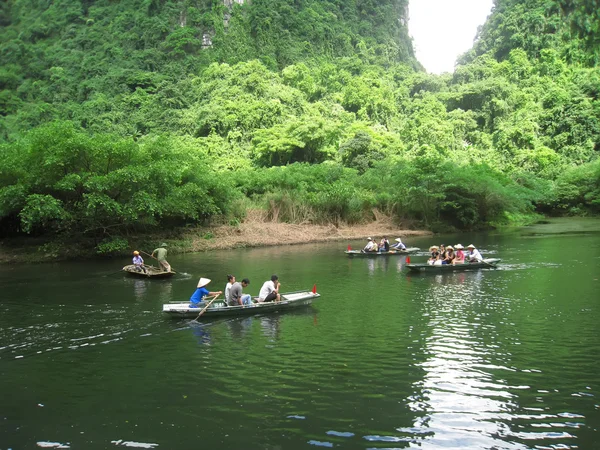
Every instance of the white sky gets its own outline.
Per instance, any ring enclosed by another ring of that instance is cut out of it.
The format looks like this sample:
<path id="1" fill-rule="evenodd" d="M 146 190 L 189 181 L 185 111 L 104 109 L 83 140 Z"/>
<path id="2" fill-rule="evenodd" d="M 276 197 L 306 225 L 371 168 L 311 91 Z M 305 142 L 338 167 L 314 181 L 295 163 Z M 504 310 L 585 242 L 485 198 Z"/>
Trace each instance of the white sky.
<path id="1" fill-rule="evenodd" d="M 429 73 L 453 72 L 455 62 L 458 56 L 471 48 L 477 31 L 478 26 L 482 25 L 490 13 L 494 0 L 410 0 L 409 7 L 409 32 L 412 37 L 417 58 Z"/>

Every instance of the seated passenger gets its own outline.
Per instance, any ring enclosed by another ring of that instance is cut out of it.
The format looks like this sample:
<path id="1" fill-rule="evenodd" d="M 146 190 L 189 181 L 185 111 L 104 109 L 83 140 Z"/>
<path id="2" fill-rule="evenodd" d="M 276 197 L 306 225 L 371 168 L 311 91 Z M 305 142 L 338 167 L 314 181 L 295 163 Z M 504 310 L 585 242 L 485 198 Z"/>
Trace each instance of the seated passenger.
<path id="1" fill-rule="evenodd" d="M 226 307 L 229 303 L 230 299 L 230 290 L 233 285 L 236 281 L 234 275 L 227 275 L 227 277 L 228 283 L 226 284 L 225 291 L 225 303 Z"/>
<path id="2" fill-rule="evenodd" d="M 443 261 L 443 264 L 453 264 L 454 260 L 455 260 L 456 256 L 454 252 L 454 248 L 452 246 L 448 246 L 447 248 L 446 246 L 446 256 Z"/>
<path id="3" fill-rule="evenodd" d="M 249 285 L 250 281 L 246 277 L 240 282 L 235 282 L 232 286 L 230 290 L 230 295 L 229 306 L 249 306 L 253 304 L 250 294 L 243 294 L 243 288 Z"/>
<path id="4" fill-rule="evenodd" d="M 467 248 L 468 250 L 466 259 L 470 262 L 481 262 L 483 259 L 481 253 L 477 250 L 473 244 L 470 244 Z"/>
<path id="5" fill-rule="evenodd" d="M 398 250 L 405 250 L 406 248 L 406 247 L 402 242 L 400 238 L 395 238 L 396 244 L 391 245 L 391 247 L 390 248 Z"/>
<path id="6" fill-rule="evenodd" d="M 463 248 L 464 248 L 461 244 L 457 244 L 456 247 L 456 253 L 455 258 L 453 261 L 453 265 L 460 264 L 464 264 L 465 260 L 465 253 L 463 252 Z"/>
<path id="7" fill-rule="evenodd" d="M 377 246 L 370 236 L 369 236 L 367 245 L 364 247 L 363 252 L 368 252 L 377 251 Z"/>
<path id="8" fill-rule="evenodd" d="M 382 240 L 381 240 L 378 248 L 380 252 L 388 252 L 390 247 L 389 240 L 388 241 L 386 237 L 383 237 Z"/>
<path id="9" fill-rule="evenodd" d="M 434 263 L 438 258 L 439 254 L 438 247 L 436 246 L 432 246 L 428 249 L 431 253 L 431 255 L 429 259 L 428 258 L 428 263 L 429 265 L 433 265 Z"/>
<path id="10" fill-rule="evenodd" d="M 439 252 L 441 256 L 442 260 L 445 259 L 446 255 L 446 249 L 444 244 L 441 244 L 439 248 Z"/>
<path id="11" fill-rule="evenodd" d="M 270 280 L 266 281 L 261 288 L 259 294 L 258 302 L 265 302 L 280 301 L 280 297 L 279 290 L 281 285 L 278 281 L 278 275 L 272 275 Z"/>
<path id="12" fill-rule="evenodd" d="M 134 256 L 132 261 L 136 271 L 138 272 L 142 272 L 147 273 L 147 271 L 144 265 L 144 261 L 142 257 L 140 255 L 139 251 L 136 250 L 133 252 Z"/>

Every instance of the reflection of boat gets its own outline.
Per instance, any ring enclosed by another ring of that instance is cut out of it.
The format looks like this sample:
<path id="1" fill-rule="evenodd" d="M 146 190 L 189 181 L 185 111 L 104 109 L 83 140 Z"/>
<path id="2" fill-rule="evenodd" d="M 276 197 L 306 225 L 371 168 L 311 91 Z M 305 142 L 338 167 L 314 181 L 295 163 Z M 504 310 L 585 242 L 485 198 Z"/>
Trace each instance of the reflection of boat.
<path id="1" fill-rule="evenodd" d="M 390 251 L 386 252 L 365 252 L 361 250 L 348 250 L 344 252 L 350 257 L 356 257 L 354 256 L 363 257 L 374 257 L 400 255 L 405 255 L 417 252 L 421 249 L 420 248 L 414 247 L 409 247 L 404 250 L 395 250 L 391 249 Z"/>
<path id="2" fill-rule="evenodd" d="M 471 270 L 489 268 L 496 268 L 501 259 L 495 259 L 491 258 L 489 259 L 484 259 L 483 262 L 458 264 L 454 265 L 449 264 L 445 265 L 414 264 L 407 264 L 406 266 L 410 271 L 417 272 L 427 272 L 438 273 Z"/>
<path id="3" fill-rule="evenodd" d="M 206 318 L 228 316 L 239 316 L 277 312 L 304 306 L 310 305 L 314 299 L 320 297 L 319 293 L 308 291 L 300 291 L 296 292 L 286 293 L 281 294 L 281 301 L 277 302 L 257 303 L 251 306 L 226 306 L 223 301 L 214 303 L 202 314 L 201 318 Z M 197 318 L 204 305 L 200 303 L 198 308 L 189 308 L 190 302 L 163 304 L 163 311 L 173 317 L 178 318 Z"/>
<path id="4" fill-rule="evenodd" d="M 166 272 L 152 266 L 145 266 L 147 273 L 137 271 L 135 265 L 126 265 L 122 270 L 131 275 L 140 277 L 151 278 L 167 278 L 173 276 L 175 272 Z"/>

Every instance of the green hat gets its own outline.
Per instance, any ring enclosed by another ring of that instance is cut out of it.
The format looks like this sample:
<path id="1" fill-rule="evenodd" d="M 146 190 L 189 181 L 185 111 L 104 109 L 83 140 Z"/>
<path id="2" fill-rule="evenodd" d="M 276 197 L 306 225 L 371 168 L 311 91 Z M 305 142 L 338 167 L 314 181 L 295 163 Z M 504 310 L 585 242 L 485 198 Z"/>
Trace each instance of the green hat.
<path id="1" fill-rule="evenodd" d="M 161 243 L 161 245 L 159 246 L 163 247 L 167 247 L 167 244 L 165 243 Z"/>

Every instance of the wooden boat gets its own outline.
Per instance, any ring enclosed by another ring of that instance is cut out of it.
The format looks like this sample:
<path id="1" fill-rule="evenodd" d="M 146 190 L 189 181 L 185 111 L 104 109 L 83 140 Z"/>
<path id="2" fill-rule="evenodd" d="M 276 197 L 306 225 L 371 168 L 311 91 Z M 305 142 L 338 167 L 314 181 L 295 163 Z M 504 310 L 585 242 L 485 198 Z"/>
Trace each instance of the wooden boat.
<path id="1" fill-rule="evenodd" d="M 406 267 L 413 272 L 420 272 L 441 273 L 457 271 L 466 271 L 471 270 L 497 268 L 497 265 L 502 259 L 495 259 L 491 258 L 489 259 L 484 259 L 483 262 L 458 264 L 454 265 L 449 264 L 445 265 L 430 265 L 426 263 L 420 264 L 406 264 Z"/>
<path id="2" fill-rule="evenodd" d="M 173 276 L 175 272 L 166 272 L 158 268 L 151 266 L 145 266 L 147 273 L 141 272 L 136 270 L 136 265 L 126 265 L 122 270 L 127 273 L 133 276 L 148 278 L 167 278 Z"/>
<path id="3" fill-rule="evenodd" d="M 279 302 L 256 303 L 251 306 L 226 306 L 224 301 L 215 302 L 202 314 L 201 319 L 207 319 L 215 317 L 232 316 L 242 316 L 283 311 L 304 306 L 310 305 L 314 299 L 319 298 L 320 294 L 310 291 L 296 291 L 298 292 L 283 293 Z M 163 312 L 175 318 L 197 318 L 205 304 L 200 303 L 198 308 L 190 308 L 190 302 L 163 304 Z"/>
<path id="4" fill-rule="evenodd" d="M 348 250 L 344 252 L 350 257 L 371 257 L 392 256 L 405 255 L 413 253 L 420 251 L 420 248 L 414 247 L 408 247 L 404 250 L 397 250 L 391 249 L 387 252 L 365 252 L 361 250 Z"/>

